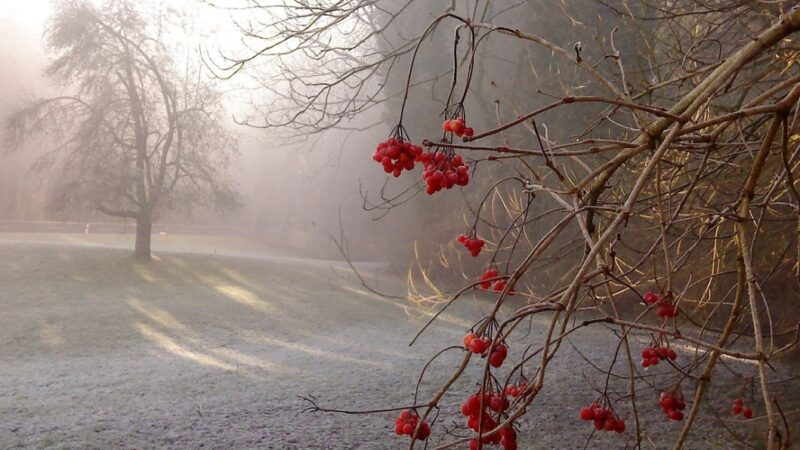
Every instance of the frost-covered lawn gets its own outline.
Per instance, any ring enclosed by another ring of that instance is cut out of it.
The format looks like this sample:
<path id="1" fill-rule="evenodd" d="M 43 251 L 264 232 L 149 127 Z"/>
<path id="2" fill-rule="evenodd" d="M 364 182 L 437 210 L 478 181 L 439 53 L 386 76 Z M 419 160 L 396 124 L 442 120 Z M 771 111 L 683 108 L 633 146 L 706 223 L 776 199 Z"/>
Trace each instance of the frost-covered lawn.
<path id="1" fill-rule="evenodd" d="M 363 408 L 407 401 L 417 373 L 431 349 L 431 340 L 412 350 L 406 344 L 420 324 L 420 313 L 399 300 L 385 300 L 363 290 L 338 263 L 281 258 L 270 254 L 260 259 L 159 252 L 153 264 L 134 263 L 127 250 L 101 247 L 126 245 L 129 237 L 31 234 L 0 237 L 0 448 L 38 446 L 147 448 L 160 447 L 374 448 L 376 442 L 392 443 L 387 416 L 355 417 L 297 414 L 304 405 L 295 395 L 315 394 L 330 405 Z M 198 246 L 189 246 L 190 237 L 158 238 L 155 247 L 197 252 L 231 250 L 230 242 L 211 247 L 203 236 Z M 457 342 L 468 323 L 450 316 L 431 336 L 447 336 Z"/>
<path id="2" fill-rule="evenodd" d="M 360 416 L 298 414 L 305 405 L 296 395 L 316 395 L 324 406 L 354 409 L 382 408 L 410 404 L 416 379 L 427 358 L 446 345 L 455 344 L 488 306 L 487 300 L 467 299 L 439 321 L 413 348 L 406 345 L 429 315 L 404 301 L 381 298 L 364 290 L 341 264 L 272 255 L 210 237 L 157 237 L 157 260 L 148 265 L 134 262 L 129 256 L 127 236 L 0 234 L 0 448 L 30 447 L 83 448 L 189 448 L 382 449 L 402 448 L 406 441 L 392 435 L 394 413 Z M 590 428 L 576 418 L 579 407 L 594 398 L 571 348 L 565 348 L 564 355 L 551 365 L 551 382 L 525 420 L 520 448 L 582 448 Z M 606 360 L 614 336 L 603 331 L 589 331 L 574 336 L 585 356 Z M 462 354 L 455 350 L 436 361 L 422 390 L 429 394 L 448 376 Z M 443 412 L 444 424 L 463 421 L 455 412 L 477 377 L 460 382 Z M 721 430 L 703 431 L 702 443 L 693 448 L 713 448 Z M 387 291 L 402 292 L 403 285 L 387 275 L 378 276 Z M 625 442 L 616 437 L 597 448 L 622 448 Z M 533 321 L 532 336 L 542 332 Z M 649 423 L 662 422 L 656 415 Z"/>

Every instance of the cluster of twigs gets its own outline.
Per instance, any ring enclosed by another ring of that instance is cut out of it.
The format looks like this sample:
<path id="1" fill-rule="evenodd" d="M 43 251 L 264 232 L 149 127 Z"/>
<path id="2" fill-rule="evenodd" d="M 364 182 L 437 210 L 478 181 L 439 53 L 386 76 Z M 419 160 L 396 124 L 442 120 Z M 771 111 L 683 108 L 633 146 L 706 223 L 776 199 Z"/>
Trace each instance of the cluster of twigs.
<path id="1" fill-rule="evenodd" d="M 794 8 L 764 19 L 760 30 L 715 45 L 710 53 L 707 43 L 736 20 L 735 9 L 721 8 L 670 16 L 667 28 L 653 31 L 655 39 L 703 23 L 705 31 L 690 39 L 679 63 L 663 61 L 672 71 L 635 92 L 627 81 L 625 61 L 611 39 L 610 69 L 582 60 L 579 45 L 572 52 L 536 35 L 448 12 L 436 18 L 429 30 L 445 21 L 457 22 L 456 43 L 461 29 L 468 29 L 471 35 L 467 71 L 470 79 L 481 42 L 492 34 L 542 46 L 585 73 L 604 94 L 564 96 L 536 110 L 505 120 L 498 101 L 497 125 L 478 127 L 474 136 L 457 141 L 451 137 L 423 142 L 425 146 L 473 153 L 478 177 L 482 162 L 518 163 L 518 175 L 491 181 L 472 225 L 494 248 L 487 266 L 504 265 L 507 281 L 490 311 L 471 331 L 492 341 L 488 353 L 524 328 L 519 325 L 536 315 L 544 315 L 549 325 L 542 339 L 500 373 L 484 359 L 480 392 L 503 392 L 524 370 L 526 385 L 509 409 L 497 415 L 497 428 L 479 430 L 478 441 L 516 423 L 527 411 L 545 383 L 545 374 L 568 336 L 581 328 L 598 325 L 614 327 L 620 340 L 599 395 L 608 398 L 608 378 L 617 365 L 627 370 L 628 391 L 614 402 L 629 402 L 633 420 L 633 448 L 640 448 L 647 432 L 640 422 L 638 385 L 645 380 L 633 341 L 634 335 L 647 335 L 655 344 L 680 344 L 690 351 L 669 366 L 672 372 L 660 386 L 648 380 L 650 387 L 687 397 L 689 407 L 673 448 L 682 448 L 704 404 L 718 363 L 722 357 L 751 362 L 755 372 L 741 375 L 745 384 L 752 382 L 760 397 L 759 420 L 766 424 L 765 444 L 768 449 L 791 448 L 791 430 L 770 376 L 772 361 L 796 347 L 800 330 L 794 301 L 775 295 L 800 281 L 800 196 L 796 180 L 800 158 L 800 76 L 796 33 L 800 28 L 800 9 Z M 545 114 L 587 102 L 605 107 L 599 119 L 572 142 L 558 142 L 541 133 L 536 121 Z M 466 350 L 460 365 L 430 399 L 413 405 L 422 421 L 437 417 L 443 398 L 476 355 Z M 511 146 L 508 131 L 524 126 L 533 134 L 537 148 Z M 442 310 L 480 286 L 477 277 L 445 300 Z M 661 300 L 675 306 L 676 315 L 657 318 L 654 309 Z M 500 313 L 512 293 L 528 300 L 508 313 Z M 464 113 L 464 96 L 447 108 L 445 117 Z M 454 436 L 436 449 L 464 445 L 470 438 Z M 409 448 L 418 443 L 413 436 Z"/>

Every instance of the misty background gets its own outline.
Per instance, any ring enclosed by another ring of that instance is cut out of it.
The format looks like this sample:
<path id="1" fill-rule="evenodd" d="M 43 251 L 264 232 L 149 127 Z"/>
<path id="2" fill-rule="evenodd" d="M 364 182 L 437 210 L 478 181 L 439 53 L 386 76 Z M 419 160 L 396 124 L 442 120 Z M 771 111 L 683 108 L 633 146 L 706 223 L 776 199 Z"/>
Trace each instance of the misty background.
<path id="1" fill-rule="evenodd" d="M 797 344 L 797 201 L 782 187 L 780 159 L 770 157 L 765 170 L 774 176 L 758 226 L 752 267 L 744 267 L 743 221 L 730 219 L 753 155 L 777 129 L 777 109 L 727 117 L 716 140 L 705 139 L 709 121 L 757 100 L 758 108 L 800 89 L 794 34 L 725 80 L 723 60 L 753 44 L 753 30 L 773 29 L 792 2 L 669 2 L 681 10 L 665 12 L 661 1 L 429 0 L 275 1 L 225 0 L 0 0 L 0 343 L 0 447 L 365 449 L 406 447 L 408 438 L 397 434 L 395 418 L 404 408 L 434 411 L 431 447 L 478 432 L 461 406 L 477 392 L 527 386 L 547 369 L 547 384 L 513 399 L 521 448 L 610 448 L 670 445 L 682 424 L 665 417 L 658 400 L 667 391 L 703 408 L 691 430 L 691 448 L 723 448 L 735 436 L 745 443 L 760 442 L 769 424 L 758 403 L 757 371 L 768 361 L 758 345 L 751 348 L 760 316 L 771 340 L 787 349 Z M 400 177 L 387 174 L 372 154 L 399 124 L 410 139 L 448 157 L 463 157 L 471 169 L 469 184 L 427 195 L 419 166 Z M 800 410 L 795 362 L 771 359 L 769 383 L 793 422 Z M 600 433 L 577 412 L 596 401 L 617 409 L 630 428 L 627 433 Z M 442 121 L 462 115 L 481 137 L 475 146 L 442 133 Z M 692 104 L 691 121 L 671 113 L 709 79 L 708 105 Z M 676 356 L 650 372 L 638 356 L 652 347 L 670 346 Z M 734 394 L 758 408 L 754 421 L 728 415 Z M 470 345 L 479 335 L 508 353 L 508 363 Z M 456 238 L 463 233 L 487 243 L 482 253 L 470 256 Z M 441 23 L 418 41 L 436 18 L 448 10 L 460 16 Z M 783 122 L 785 149 L 800 137 Z M 517 123 L 514 119 L 551 104 L 552 108 Z M 319 405 L 350 413 L 323 415 Z M 703 393 L 718 357 L 721 368 Z M 672 146 L 657 156 L 658 141 Z M 516 28 L 536 35 L 522 40 Z"/>
<path id="2" fill-rule="evenodd" d="M 314 61 L 304 54 L 272 58 L 250 65 L 231 79 L 214 79 L 211 69 L 202 71 L 224 95 L 223 100 L 229 129 L 238 143 L 238 155 L 229 169 L 243 206 L 222 216 L 199 207 L 190 211 L 162 210 L 154 220 L 155 233 L 233 234 L 265 247 L 279 247 L 322 258 L 342 257 L 333 238 L 344 244 L 348 257 L 391 262 L 403 271 L 414 254 L 414 242 L 419 242 L 418 251 L 434 258 L 440 247 L 451 245 L 449 238 L 469 221 L 481 189 L 448 192 L 423 202 L 407 200 L 424 192 L 407 179 L 388 178 L 370 158 L 376 144 L 384 139 L 396 121 L 413 36 L 419 35 L 442 8 L 434 2 L 404 8 L 405 2 L 396 2 L 401 13 L 386 26 L 387 16 L 376 13 L 373 19 L 387 30 L 353 54 L 401 49 L 395 62 L 382 65 L 354 91 L 351 82 L 337 88 L 340 99 L 353 96 L 356 105 L 329 123 L 301 118 L 296 125 L 263 127 L 295 114 L 298 105 L 284 102 L 283 94 L 289 91 L 284 68 L 313 67 Z M 133 231 L 133 220 L 112 218 L 89 207 L 54 205 L 59 174 L 52 170 L 35 171 L 30 167 L 46 150 L 46 146 L 28 142 L 21 151 L 5 152 L 0 170 L 0 220 L 5 231 L 60 230 L 96 232 L 104 231 Z M 516 103 L 507 107 L 521 112 L 550 101 L 575 76 L 574 69 L 564 72 L 545 50 L 486 43 L 468 104 L 475 120 L 496 121 L 493 99 L 512 97 Z M 4 61 L 0 91 L 0 114 L 7 114 L 33 98 L 60 94 L 64 87 L 55 85 L 41 73 L 48 63 L 42 37 L 53 4 L 46 0 L 37 0 L 33 3 L 6 2 L 0 9 L 0 55 Z M 204 59 L 207 65 L 224 64 L 226 58 L 248 47 L 239 27 L 249 19 L 242 12 L 224 9 L 225 3 L 175 1 L 156 6 L 181 19 L 191 33 L 171 42 L 175 61 Z M 451 31 L 444 26 L 430 37 L 415 66 L 406 126 L 414 140 L 438 133 L 451 75 Z M 568 48 L 617 20 L 594 5 L 538 5 L 527 2 L 494 5 L 489 3 L 483 16 L 517 25 L 557 32 L 558 43 Z M 552 137 L 567 137 L 583 129 L 595 108 L 588 106 L 552 115 L 552 121 L 542 124 Z M 530 67 L 539 68 L 540 95 L 515 96 L 509 91 L 530 73 Z M 516 132 L 514 141 L 532 145 L 532 134 Z M 489 174 L 515 173 L 497 162 Z M 601 54 L 602 48 L 587 46 L 586 55 Z"/>

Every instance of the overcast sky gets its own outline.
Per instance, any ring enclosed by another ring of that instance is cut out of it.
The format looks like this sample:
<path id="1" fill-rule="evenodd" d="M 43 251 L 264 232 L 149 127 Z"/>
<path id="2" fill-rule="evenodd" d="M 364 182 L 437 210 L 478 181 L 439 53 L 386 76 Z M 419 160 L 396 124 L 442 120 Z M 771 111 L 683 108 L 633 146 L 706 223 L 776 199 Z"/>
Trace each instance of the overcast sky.
<path id="1" fill-rule="evenodd" d="M 41 29 L 44 22 L 50 13 L 50 0 L 2 0 L 0 3 L 0 20 L 5 21 L 14 21 L 26 27 Z"/>

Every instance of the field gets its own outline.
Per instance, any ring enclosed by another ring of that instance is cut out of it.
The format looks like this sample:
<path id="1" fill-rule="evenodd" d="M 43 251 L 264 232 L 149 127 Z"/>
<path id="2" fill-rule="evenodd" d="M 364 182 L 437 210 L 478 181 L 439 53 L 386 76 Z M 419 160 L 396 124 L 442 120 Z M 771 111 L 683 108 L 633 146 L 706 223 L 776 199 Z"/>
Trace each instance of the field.
<path id="1" fill-rule="evenodd" d="M 431 313 L 400 299 L 383 298 L 365 290 L 341 262 L 303 259 L 262 251 L 230 238 L 155 236 L 156 261 L 141 265 L 129 257 L 130 237 L 116 236 L 0 233 L 0 448 L 258 448 L 281 449 L 402 449 L 407 441 L 392 435 L 394 413 L 355 415 L 301 413 L 307 404 L 297 396 L 315 395 L 323 406 L 359 410 L 409 405 L 418 375 L 427 360 L 447 342 L 459 343 L 463 334 L 490 304 L 487 298 L 469 298 L 441 318 L 413 348 L 407 344 Z M 523 422 L 521 448 L 583 448 L 591 427 L 577 419 L 577 408 L 595 398 L 587 381 L 597 382 L 598 373 L 575 371 L 584 365 L 570 346 L 551 366 L 550 381 Z M 609 360 L 615 338 L 609 329 L 577 333 L 573 341 L 582 354 L 598 363 Z M 705 411 L 689 448 L 736 448 Z M 462 352 L 453 350 L 435 361 L 422 384 L 422 400 L 448 376 Z M 374 264 L 362 264 L 358 267 L 384 291 L 403 294 L 402 278 Z M 652 401 L 644 403 L 645 424 L 668 430 L 650 437 L 653 446 L 667 443 L 680 426 L 666 423 Z M 451 427 L 461 400 L 474 390 L 466 377 L 446 399 L 440 422 Z M 592 448 L 623 448 L 624 437 L 604 436 Z M 530 334 L 534 339 L 543 331 L 532 321 Z M 728 396 L 725 400 L 711 410 L 726 410 Z M 476 374 L 480 368 L 476 363 L 469 369 Z"/>

